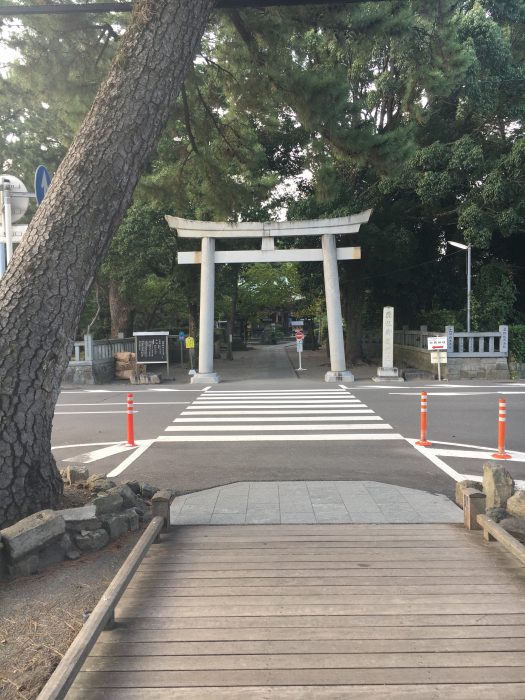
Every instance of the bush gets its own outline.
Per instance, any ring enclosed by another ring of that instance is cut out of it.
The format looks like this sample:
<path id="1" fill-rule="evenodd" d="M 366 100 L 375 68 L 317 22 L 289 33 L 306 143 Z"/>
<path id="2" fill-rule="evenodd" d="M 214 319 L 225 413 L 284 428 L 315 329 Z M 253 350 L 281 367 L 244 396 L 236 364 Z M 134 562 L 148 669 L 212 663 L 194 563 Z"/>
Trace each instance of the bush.
<path id="1" fill-rule="evenodd" d="M 509 352 L 512 360 L 521 363 L 525 363 L 525 325 L 514 325 L 509 327 Z"/>

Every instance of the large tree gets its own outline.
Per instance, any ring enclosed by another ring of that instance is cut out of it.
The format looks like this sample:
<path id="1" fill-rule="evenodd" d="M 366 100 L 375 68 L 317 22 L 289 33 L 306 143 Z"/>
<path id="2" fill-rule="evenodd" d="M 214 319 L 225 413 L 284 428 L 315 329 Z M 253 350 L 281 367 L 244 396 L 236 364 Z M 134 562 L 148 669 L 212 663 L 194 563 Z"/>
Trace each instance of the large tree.
<path id="1" fill-rule="evenodd" d="M 109 72 L 56 175 L 43 203 L 39 208 L 0 285 L 0 424 L 2 439 L 0 446 L 0 524 L 7 524 L 53 503 L 61 490 L 62 483 L 51 452 L 51 426 L 62 377 L 68 362 L 79 316 L 108 244 L 129 205 L 135 186 L 150 157 L 168 117 L 171 102 L 177 94 L 195 54 L 215 0 L 140 0 L 134 10 L 132 21 Z"/>

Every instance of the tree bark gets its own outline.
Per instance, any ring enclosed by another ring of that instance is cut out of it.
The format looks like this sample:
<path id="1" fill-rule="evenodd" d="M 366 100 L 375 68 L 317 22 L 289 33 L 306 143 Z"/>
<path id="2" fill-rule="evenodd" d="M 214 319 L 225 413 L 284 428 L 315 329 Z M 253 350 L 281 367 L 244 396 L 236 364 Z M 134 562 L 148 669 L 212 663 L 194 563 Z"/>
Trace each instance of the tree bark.
<path id="1" fill-rule="evenodd" d="M 215 0 L 139 0 L 134 11 L 132 21 L 109 73 L 99 90 L 95 100 L 13 258 L 0 287 L 0 526 L 14 522 L 31 513 L 54 504 L 62 488 L 62 482 L 51 453 L 51 432 L 53 415 L 63 374 L 67 366 L 80 313 L 105 251 L 131 200 L 132 194 L 168 118 L 170 105 L 180 89 L 204 30 Z"/>
<path id="2" fill-rule="evenodd" d="M 110 279 L 109 286 L 109 306 L 111 321 L 111 338 L 117 338 L 120 332 L 126 337 L 131 337 L 133 332 L 133 326 L 135 314 L 135 309 L 124 297 L 121 292 L 118 280 Z"/>

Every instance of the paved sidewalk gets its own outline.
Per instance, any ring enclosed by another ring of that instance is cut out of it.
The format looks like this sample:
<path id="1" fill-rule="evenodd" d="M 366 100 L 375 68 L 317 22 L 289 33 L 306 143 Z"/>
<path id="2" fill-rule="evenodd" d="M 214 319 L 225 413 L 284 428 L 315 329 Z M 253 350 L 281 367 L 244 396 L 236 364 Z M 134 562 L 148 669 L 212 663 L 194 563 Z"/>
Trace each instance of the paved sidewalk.
<path id="1" fill-rule="evenodd" d="M 171 512 L 173 525 L 284 524 L 390 523 L 462 523 L 462 511 L 445 496 L 372 481 L 280 481 L 276 482 L 240 482 L 197 492 L 177 497 L 173 502 Z"/>

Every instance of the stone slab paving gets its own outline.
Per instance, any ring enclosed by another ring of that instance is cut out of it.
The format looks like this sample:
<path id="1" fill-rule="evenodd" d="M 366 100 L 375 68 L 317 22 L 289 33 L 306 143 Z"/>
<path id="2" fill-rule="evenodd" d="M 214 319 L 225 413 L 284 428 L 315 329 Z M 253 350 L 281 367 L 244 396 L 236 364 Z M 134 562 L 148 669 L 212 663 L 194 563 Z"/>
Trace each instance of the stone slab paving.
<path id="1" fill-rule="evenodd" d="M 463 512 L 445 496 L 393 485 L 370 481 L 280 481 L 276 482 L 240 482 L 180 496 L 173 501 L 171 512 L 173 525 L 282 524 L 399 523 L 463 523 Z"/>

